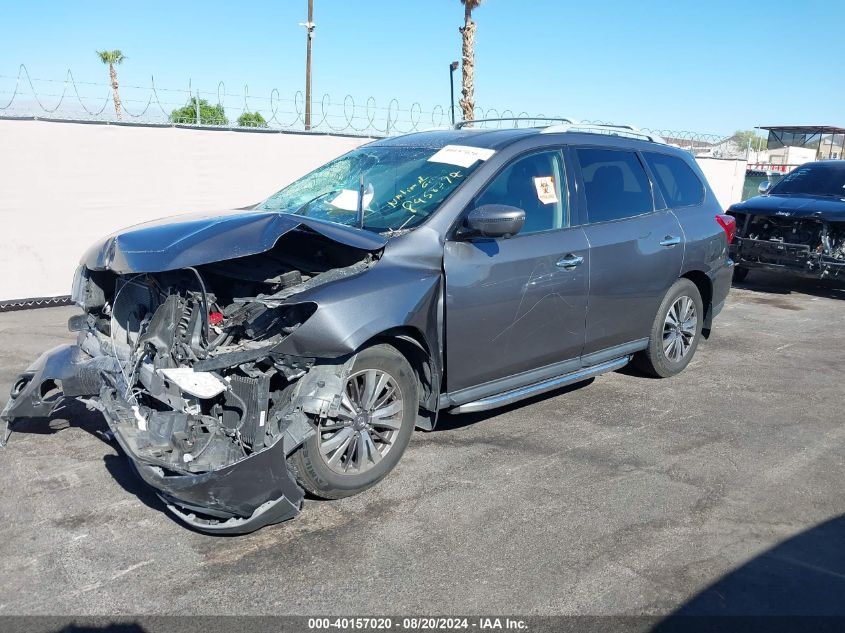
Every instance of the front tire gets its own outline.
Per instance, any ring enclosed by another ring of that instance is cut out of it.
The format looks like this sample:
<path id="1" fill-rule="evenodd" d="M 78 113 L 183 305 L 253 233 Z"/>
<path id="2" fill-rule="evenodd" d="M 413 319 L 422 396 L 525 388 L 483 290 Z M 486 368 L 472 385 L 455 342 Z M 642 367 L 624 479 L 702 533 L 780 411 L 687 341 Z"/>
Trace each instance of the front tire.
<path id="1" fill-rule="evenodd" d="M 648 348 L 637 354 L 634 360 L 635 365 L 644 372 L 656 377 L 665 378 L 673 376 L 681 372 L 690 362 L 700 341 L 704 315 L 703 304 L 699 291 L 695 284 L 686 278 L 681 278 L 676 281 L 667 292 L 657 312 L 651 331 Z"/>
<path id="2" fill-rule="evenodd" d="M 340 413 L 336 419 L 321 420 L 316 433 L 288 458 L 288 465 L 301 486 L 311 494 L 326 499 L 337 499 L 357 494 L 375 485 L 395 467 L 407 447 L 414 427 L 418 405 L 416 377 L 409 363 L 397 349 L 385 343 L 366 348 L 359 352 L 348 377 Z"/>

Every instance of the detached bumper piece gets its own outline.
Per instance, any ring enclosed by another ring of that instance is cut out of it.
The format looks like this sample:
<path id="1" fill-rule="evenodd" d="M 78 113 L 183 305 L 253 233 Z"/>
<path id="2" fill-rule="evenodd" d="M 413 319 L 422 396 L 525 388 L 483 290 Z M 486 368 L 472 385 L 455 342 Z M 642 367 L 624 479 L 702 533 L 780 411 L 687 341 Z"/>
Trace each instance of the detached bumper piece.
<path id="1" fill-rule="evenodd" d="M 28 369 L 17 377 L 12 387 L 9 399 L 0 415 L 0 420 L 6 421 L 6 429 L 0 445 L 4 446 L 11 433 L 14 420 L 21 418 L 48 418 L 65 396 L 72 397 L 92 396 L 99 393 L 101 385 L 100 371 L 114 371 L 117 366 L 115 360 L 105 357 L 93 358 L 77 346 L 68 344 L 55 347 L 41 355 Z"/>

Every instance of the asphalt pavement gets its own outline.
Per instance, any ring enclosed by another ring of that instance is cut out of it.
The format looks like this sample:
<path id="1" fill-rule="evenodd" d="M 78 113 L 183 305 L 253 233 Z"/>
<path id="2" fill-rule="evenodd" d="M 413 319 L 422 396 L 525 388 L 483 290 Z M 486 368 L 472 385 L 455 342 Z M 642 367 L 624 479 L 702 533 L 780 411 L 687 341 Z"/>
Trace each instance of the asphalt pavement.
<path id="1" fill-rule="evenodd" d="M 342 501 L 307 501 L 300 517 L 243 537 L 212 537 L 193 532 L 171 518 L 130 469 L 117 448 L 97 435 L 105 426 L 98 416 L 74 404 L 57 413 L 52 420 L 25 424 L 0 455 L 0 614 L 427 614 L 472 613 L 521 614 L 845 613 L 845 450 L 845 288 L 752 272 L 746 283 L 734 288 L 713 332 L 684 373 L 670 380 L 649 379 L 624 370 L 501 410 L 472 415 L 444 415 L 436 432 L 416 432 L 397 470 L 371 491 Z M 16 374 L 46 349 L 72 339 L 65 326 L 75 307 L 0 313 L 0 393 L 4 399 Z"/>

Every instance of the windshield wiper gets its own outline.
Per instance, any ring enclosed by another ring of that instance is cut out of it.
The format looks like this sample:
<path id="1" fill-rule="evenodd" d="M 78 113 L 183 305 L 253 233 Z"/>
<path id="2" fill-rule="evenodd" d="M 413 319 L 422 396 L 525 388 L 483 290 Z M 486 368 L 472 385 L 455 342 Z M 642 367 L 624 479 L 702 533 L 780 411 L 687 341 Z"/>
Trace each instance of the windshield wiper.
<path id="1" fill-rule="evenodd" d="M 364 176 L 362 172 L 360 178 L 356 210 L 356 224 L 359 229 L 364 229 L 364 198 L 368 195 L 372 201 L 374 195 L 374 189 L 371 183 L 367 184 L 366 189 L 364 183 Z"/>

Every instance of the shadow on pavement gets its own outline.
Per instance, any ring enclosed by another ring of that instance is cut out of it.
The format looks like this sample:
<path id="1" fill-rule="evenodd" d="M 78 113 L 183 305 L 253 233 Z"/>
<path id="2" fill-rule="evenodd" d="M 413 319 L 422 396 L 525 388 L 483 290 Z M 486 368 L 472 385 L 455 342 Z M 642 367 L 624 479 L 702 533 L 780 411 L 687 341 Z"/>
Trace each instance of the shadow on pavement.
<path id="1" fill-rule="evenodd" d="M 68 399 L 58 405 L 50 418 L 23 418 L 15 420 L 11 428 L 13 432 L 9 443 L 14 442 L 14 434 L 52 435 L 68 428 L 80 428 L 104 442 L 109 443 L 104 434 L 109 428 L 100 412 L 88 410 L 84 405 L 76 400 Z"/>
<path id="2" fill-rule="evenodd" d="M 795 292 L 816 297 L 845 300 L 845 282 L 834 280 L 819 280 L 800 277 L 787 274 L 780 274 L 752 269 L 749 273 L 747 278 L 742 282 L 733 282 L 734 287 L 750 291 L 771 294 L 788 295 Z"/>
<path id="3" fill-rule="evenodd" d="M 109 429 L 101 413 L 89 410 L 81 403 L 75 400 L 69 400 L 59 405 L 50 418 L 23 418 L 15 421 L 9 443 L 12 448 L 16 434 L 53 435 L 69 428 L 79 428 L 89 433 L 118 451 L 117 455 L 109 454 L 103 455 L 104 466 L 118 484 L 126 491 L 151 508 L 165 513 L 170 517 L 165 505 L 152 490 L 141 479 L 116 442 L 109 440 L 105 434 Z"/>
<path id="4" fill-rule="evenodd" d="M 105 468 L 118 484 L 127 492 L 136 497 L 149 508 L 163 512 L 172 518 L 166 510 L 166 506 L 150 487 L 146 485 L 136 473 L 131 463 L 121 451 L 119 455 L 104 455 L 103 460 Z"/>
<path id="5" fill-rule="evenodd" d="M 97 625 L 73 624 L 57 630 L 56 633 L 93 633 L 97 632 L 102 633 L 146 633 L 146 629 L 137 623 L 112 623 L 101 626 Z"/>
<path id="6" fill-rule="evenodd" d="M 676 631 L 768 631 L 843 630 L 845 626 L 845 514 L 803 532 L 766 551 L 724 576 L 683 605 L 654 628 L 652 633 L 664 633 Z"/>

